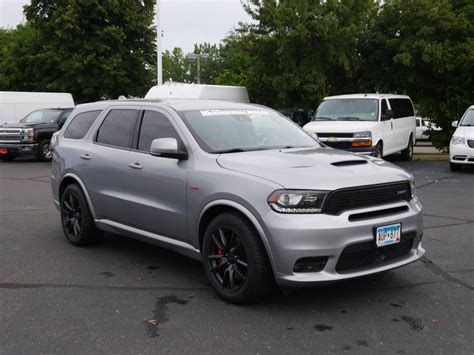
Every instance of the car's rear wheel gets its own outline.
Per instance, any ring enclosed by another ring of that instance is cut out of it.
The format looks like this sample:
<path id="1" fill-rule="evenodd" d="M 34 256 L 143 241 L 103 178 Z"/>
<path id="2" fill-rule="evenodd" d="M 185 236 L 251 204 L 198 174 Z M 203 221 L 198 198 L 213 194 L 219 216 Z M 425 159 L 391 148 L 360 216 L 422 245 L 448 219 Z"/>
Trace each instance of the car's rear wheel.
<path id="1" fill-rule="evenodd" d="M 98 242 L 103 234 L 103 232 L 97 229 L 95 224 L 84 194 L 79 186 L 75 184 L 68 185 L 62 194 L 60 204 L 61 212 L 61 220 L 64 233 L 70 243 L 77 246 L 89 245 Z"/>
<path id="2" fill-rule="evenodd" d="M 401 151 L 402 158 L 404 161 L 408 161 L 412 160 L 413 156 L 413 138 L 414 137 L 410 136 L 407 148 Z"/>
<path id="3" fill-rule="evenodd" d="M 231 213 L 225 213 L 213 218 L 206 230 L 203 240 L 202 251 L 203 263 L 206 275 L 219 297 L 232 303 L 241 304 L 255 303 L 266 297 L 274 286 L 274 279 L 271 267 L 264 247 L 259 236 L 251 224 L 244 218 L 237 214 Z"/>
<path id="4" fill-rule="evenodd" d="M 51 149 L 50 140 L 43 140 L 39 143 L 37 155 L 38 160 L 43 161 L 51 161 L 53 153 Z"/>
<path id="5" fill-rule="evenodd" d="M 462 165 L 460 164 L 458 164 L 450 162 L 450 170 L 454 172 L 460 171 L 462 167 Z"/>

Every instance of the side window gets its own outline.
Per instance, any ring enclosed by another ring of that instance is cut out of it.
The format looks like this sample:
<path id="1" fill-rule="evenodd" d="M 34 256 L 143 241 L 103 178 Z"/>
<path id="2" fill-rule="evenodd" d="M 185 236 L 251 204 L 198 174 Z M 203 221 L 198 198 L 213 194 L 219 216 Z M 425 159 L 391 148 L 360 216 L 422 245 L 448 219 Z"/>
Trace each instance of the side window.
<path id="1" fill-rule="evenodd" d="M 101 111 L 97 110 L 98 111 L 94 111 L 84 112 L 79 114 L 72 118 L 72 121 L 67 128 L 64 134 L 64 138 L 75 139 L 82 139 L 86 134 Z"/>
<path id="2" fill-rule="evenodd" d="M 387 102 L 384 98 L 381 103 L 381 115 L 384 115 L 386 111 L 388 108 Z"/>
<path id="3" fill-rule="evenodd" d="M 411 116 L 414 116 L 414 112 L 412 104 L 410 100 L 408 99 L 389 99 L 390 103 L 391 106 L 394 113 L 394 118 L 399 118 Z"/>
<path id="4" fill-rule="evenodd" d="M 136 123 L 138 111 L 129 109 L 118 109 L 116 110 L 111 110 L 105 119 L 98 131 L 96 141 L 98 143 L 125 148 L 130 148 L 132 143 L 133 135 Z"/>
<path id="5" fill-rule="evenodd" d="M 142 120 L 138 142 L 138 150 L 143 151 L 149 152 L 150 150 L 151 144 L 154 139 L 163 138 L 176 138 L 180 145 L 180 138 L 178 134 L 167 117 L 163 114 L 155 111 L 145 111 Z"/>

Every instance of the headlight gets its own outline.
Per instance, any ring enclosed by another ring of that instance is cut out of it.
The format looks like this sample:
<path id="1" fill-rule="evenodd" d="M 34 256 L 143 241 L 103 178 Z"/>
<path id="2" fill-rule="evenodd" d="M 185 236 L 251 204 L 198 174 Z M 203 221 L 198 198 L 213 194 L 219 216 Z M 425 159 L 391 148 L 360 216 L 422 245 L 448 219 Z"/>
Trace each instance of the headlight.
<path id="1" fill-rule="evenodd" d="M 267 199 L 267 201 L 273 210 L 280 213 L 301 214 L 320 213 L 325 199 L 327 195 L 328 191 L 315 191 L 311 190 L 307 191 L 297 190 L 276 190 Z"/>
<path id="2" fill-rule="evenodd" d="M 410 186 L 411 198 L 413 199 L 416 195 L 416 188 L 414 179 L 412 176 L 412 179 L 410 181 Z"/>
<path id="3" fill-rule="evenodd" d="M 34 140 L 34 129 L 30 128 L 26 128 L 28 129 L 23 129 L 20 131 L 21 139 L 22 141 L 29 142 L 33 142 Z"/>
<path id="4" fill-rule="evenodd" d="M 452 145 L 463 144 L 465 143 L 465 138 L 456 136 L 453 136 L 451 140 L 451 143 Z"/>
<path id="5" fill-rule="evenodd" d="M 58 142 L 59 138 L 58 139 L 59 135 L 58 137 L 59 132 L 58 131 L 54 133 L 53 134 L 51 138 L 50 144 L 50 148 L 53 150 L 54 150 Z"/>
<path id="6" fill-rule="evenodd" d="M 358 132 L 354 133 L 354 138 L 371 138 L 371 132 L 369 131 L 365 131 L 363 132 Z"/>

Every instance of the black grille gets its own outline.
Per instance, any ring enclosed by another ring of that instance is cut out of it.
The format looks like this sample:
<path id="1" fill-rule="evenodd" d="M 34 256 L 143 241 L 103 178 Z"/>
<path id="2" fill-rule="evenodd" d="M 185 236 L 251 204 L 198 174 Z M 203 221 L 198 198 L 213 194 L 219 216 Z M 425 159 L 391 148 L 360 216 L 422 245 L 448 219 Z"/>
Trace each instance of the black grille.
<path id="1" fill-rule="evenodd" d="M 335 137 L 337 138 L 342 137 L 347 138 L 351 138 L 353 137 L 353 133 L 317 133 L 318 137 L 328 138 L 329 137 Z"/>
<path id="2" fill-rule="evenodd" d="M 474 148 L 474 140 L 467 140 L 467 142 L 469 146 L 469 147 Z"/>
<path id="3" fill-rule="evenodd" d="M 336 149 L 345 150 L 352 148 L 352 142 L 329 142 L 325 141 L 327 142 L 322 142 L 332 148 Z"/>
<path id="4" fill-rule="evenodd" d="M 378 248 L 375 243 L 375 240 L 369 242 L 365 242 L 354 244 L 345 248 L 339 258 L 336 268 L 337 272 L 363 267 L 379 263 L 408 254 L 412 248 L 416 236 L 415 232 L 402 234 L 400 243 L 394 244 Z"/>
<path id="5" fill-rule="evenodd" d="M 361 187 L 342 189 L 331 192 L 328 196 L 323 209 L 323 213 L 335 215 L 339 214 L 344 211 L 354 209 L 367 207 L 403 201 L 407 201 L 411 200 L 410 185 L 409 181 L 393 183 L 388 184 L 370 185 Z"/>

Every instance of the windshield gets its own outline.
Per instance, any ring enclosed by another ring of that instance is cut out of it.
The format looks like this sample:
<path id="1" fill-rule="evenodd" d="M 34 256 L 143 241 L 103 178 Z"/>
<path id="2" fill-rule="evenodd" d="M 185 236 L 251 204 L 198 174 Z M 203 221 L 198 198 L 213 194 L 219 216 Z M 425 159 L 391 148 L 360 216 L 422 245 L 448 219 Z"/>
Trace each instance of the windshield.
<path id="1" fill-rule="evenodd" d="M 27 116 L 20 120 L 20 122 L 25 123 L 54 123 L 60 115 L 62 111 L 56 110 L 37 110 L 39 111 L 34 111 L 27 115 Z"/>
<path id="2" fill-rule="evenodd" d="M 203 150 L 210 153 L 220 153 L 284 148 L 315 147 L 320 147 L 319 143 L 300 128 L 284 117 L 270 110 L 261 109 L 251 110 L 233 110 L 196 110 L 179 112 L 182 118 Z"/>
<path id="3" fill-rule="evenodd" d="M 374 99 L 331 99 L 322 102 L 319 106 L 312 121 L 326 120 L 343 121 L 378 121 L 378 100 Z"/>
<path id="4" fill-rule="evenodd" d="M 471 109 L 467 111 L 461 122 L 460 126 L 474 126 L 474 109 Z"/>

